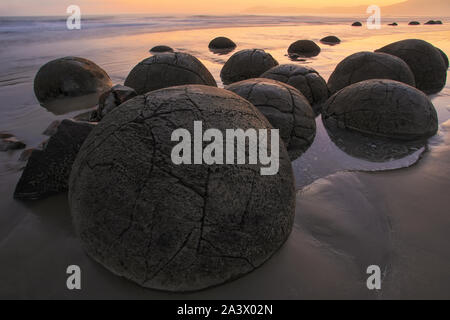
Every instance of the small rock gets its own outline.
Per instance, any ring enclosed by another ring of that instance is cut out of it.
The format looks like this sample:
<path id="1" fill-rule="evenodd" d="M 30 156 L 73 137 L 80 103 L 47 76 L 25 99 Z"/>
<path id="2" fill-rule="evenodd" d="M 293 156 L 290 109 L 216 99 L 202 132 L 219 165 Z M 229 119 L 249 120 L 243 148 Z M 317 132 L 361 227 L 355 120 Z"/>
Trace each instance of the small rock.
<path id="1" fill-rule="evenodd" d="M 398 23 L 394 22 L 394 23 L 387 24 L 390 26 L 398 26 Z"/>
<path id="2" fill-rule="evenodd" d="M 22 142 L 17 139 L 18 138 L 13 137 L 9 137 L 0 140 L 0 151 L 4 151 L 17 150 L 25 148 L 27 146 Z"/>
<path id="3" fill-rule="evenodd" d="M 408 24 L 411 25 L 420 25 L 420 22 L 416 21 L 412 21 Z"/>
<path id="4" fill-rule="evenodd" d="M 106 92 L 101 95 L 99 99 L 99 105 L 95 113 L 91 113 L 90 121 L 101 121 L 101 119 L 118 106 L 130 99 L 131 99 L 137 96 L 137 94 L 135 90 L 129 87 L 124 86 L 120 85 L 116 85 Z"/>
<path id="5" fill-rule="evenodd" d="M 351 25 L 354 27 L 362 27 L 362 23 L 360 22 L 355 22 Z"/>
<path id="6" fill-rule="evenodd" d="M 334 36 L 328 36 L 321 39 L 320 42 L 329 45 L 336 45 L 341 43 L 341 41 L 338 37 Z"/>
<path id="7" fill-rule="evenodd" d="M 232 49 L 236 47 L 236 45 L 233 41 L 228 38 L 224 37 L 218 37 L 214 39 L 209 43 L 209 49 Z"/>
<path id="8" fill-rule="evenodd" d="M 5 132 L 0 132 L 0 139 L 4 139 L 13 137 L 13 135 Z"/>
<path id="9" fill-rule="evenodd" d="M 161 53 L 170 52 L 174 52 L 174 51 L 171 47 L 163 45 L 159 45 L 154 47 L 149 50 L 152 53 Z"/>

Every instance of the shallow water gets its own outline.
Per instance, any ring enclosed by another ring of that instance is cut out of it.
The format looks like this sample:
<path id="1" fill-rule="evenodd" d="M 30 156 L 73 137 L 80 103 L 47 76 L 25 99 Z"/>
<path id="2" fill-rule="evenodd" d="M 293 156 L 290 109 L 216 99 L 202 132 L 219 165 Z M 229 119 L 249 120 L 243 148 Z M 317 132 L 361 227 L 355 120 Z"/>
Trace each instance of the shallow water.
<path id="1" fill-rule="evenodd" d="M 442 211 L 450 204 L 442 194 L 431 194 L 432 190 L 448 190 L 447 175 L 449 168 L 446 134 L 450 115 L 450 85 L 433 98 L 442 127 L 440 134 L 430 140 L 430 151 L 419 149 L 407 157 L 382 163 L 358 159 L 343 152 L 331 141 L 319 118 L 317 136 L 313 145 L 302 157 L 293 162 L 299 196 L 297 220 L 292 236 L 280 252 L 260 269 L 232 283 L 188 296 L 194 298 L 284 298 L 341 297 L 378 298 L 364 287 L 361 268 L 372 259 L 401 272 L 407 269 L 407 259 L 420 259 L 411 253 L 415 250 L 428 250 L 410 242 L 414 232 L 421 232 L 424 243 L 431 247 L 434 241 L 449 241 L 443 233 L 427 238 L 436 229 L 450 226 Z M 322 45 L 322 54 L 303 63 L 316 69 L 327 80 L 337 63 L 350 54 L 365 50 L 374 50 L 391 42 L 407 38 L 422 38 L 450 53 L 450 25 L 409 27 L 404 25 L 394 28 L 385 26 L 380 30 L 355 29 L 339 20 L 332 21 L 324 19 L 315 24 L 296 21 L 292 18 L 272 17 L 270 22 L 253 19 L 251 23 L 265 26 L 208 28 L 208 23 L 187 26 L 179 21 L 186 30 L 161 32 L 146 25 L 127 28 L 109 27 L 108 32 L 91 26 L 84 34 L 60 30 L 20 33 L 21 41 L 13 41 L 10 32 L 6 36 L 0 19 L 0 39 L 10 39 L 8 46 L 0 49 L 0 113 L 0 130 L 12 133 L 31 147 L 35 147 L 47 138 L 41 134 L 53 120 L 76 116 L 81 110 L 62 115 L 55 115 L 40 106 L 34 96 L 32 85 L 34 75 L 42 64 L 59 57 L 73 55 L 91 59 L 107 71 L 114 83 L 122 83 L 133 66 L 150 55 L 147 50 L 156 45 L 164 44 L 196 56 L 203 62 L 222 86 L 219 75 L 222 66 L 230 55 L 216 55 L 207 50 L 208 43 L 214 36 L 228 36 L 238 44 L 237 50 L 248 48 L 262 48 L 269 52 L 281 63 L 292 63 L 285 54 L 289 43 L 302 38 L 316 40 L 333 33 L 343 40 L 342 44 L 333 47 Z M 39 298 L 72 297 L 120 297 L 173 298 L 186 297 L 141 289 L 125 280 L 115 277 L 85 256 L 72 229 L 65 194 L 34 203 L 14 202 L 12 194 L 24 163 L 17 161 L 21 152 L 0 153 L 0 269 L 3 276 L 0 297 Z M 408 197 L 420 193 L 431 207 L 434 201 L 438 213 L 427 231 L 420 228 L 423 211 L 408 207 Z M 85 275 L 85 289 L 80 293 L 70 293 L 65 288 L 65 268 L 70 264 L 80 265 Z M 391 290 L 384 296 L 391 297 L 413 296 L 414 283 L 404 292 L 395 292 L 395 283 L 404 284 L 402 278 L 394 273 L 389 273 Z M 438 273 L 450 278 L 444 267 L 450 265 L 447 254 L 431 257 L 439 262 Z M 348 172 L 353 170 L 364 171 L 390 170 L 410 166 L 423 156 L 419 164 L 408 169 L 376 174 Z M 404 230 L 403 236 L 393 253 L 392 227 Z M 392 184 L 410 183 L 408 174 L 415 177 L 406 194 L 391 188 Z M 430 296 L 450 295 L 434 281 L 436 287 L 422 291 Z M 406 209 L 417 216 L 415 222 L 404 225 Z M 422 261 L 419 270 L 433 279 L 431 267 Z M 420 182 L 431 170 L 433 174 L 427 185 L 421 186 Z M 248 26 L 247 19 L 225 23 Z M 440 252 L 445 248 L 441 245 L 432 249 Z M 284 25 L 275 27 L 276 19 Z M 392 257 L 401 259 L 398 265 Z M 328 216 L 334 212 L 336 217 Z"/>

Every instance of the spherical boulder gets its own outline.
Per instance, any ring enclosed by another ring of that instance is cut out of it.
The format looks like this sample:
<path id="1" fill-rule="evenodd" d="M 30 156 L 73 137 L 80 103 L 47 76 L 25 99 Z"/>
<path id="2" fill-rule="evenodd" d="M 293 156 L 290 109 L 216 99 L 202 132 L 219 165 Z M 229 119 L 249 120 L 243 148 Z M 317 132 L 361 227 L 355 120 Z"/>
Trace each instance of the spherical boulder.
<path id="1" fill-rule="evenodd" d="M 322 104 L 325 103 L 329 96 L 327 84 L 317 71 L 310 67 L 292 64 L 284 64 L 275 67 L 262 74 L 260 78 L 267 78 L 283 82 L 299 90 L 308 100 L 316 114 L 320 113 Z"/>
<path id="2" fill-rule="evenodd" d="M 288 54 L 290 55 L 294 54 L 303 57 L 314 57 L 320 54 L 321 50 L 321 49 L 314 41 L 308 40 L 298 40 L 290 45 L 288 49 Z"/>
<path id="3" fill-rule="evenodd" d="M 395 56 L 383 53 L 364 52 L 360 52 L 349 56 L 339 63 L 334 71 L 331 75 L 328 81 L 328 85 L 331 95 L 345 87 L 358 82 L 371 79 L 389 79 L 402 82 L 415 87 L 415 78 L 409 66 L 401 59 Z"/>
<path id="4" fill-rule="evenodd" d="M 329 45 L 336 45 L 341 43 L 341 41 L 338 37 L 334 36 L 329 36 L 322 38 L 320 41 L 321 43 Z"/>
<path id="5" fill-rule="evenodd" d="M 225 85 L 252 78 L 256 78 L 271 68 L 278 65 L 278 62 L 268 53 L 260 49 L 245 49 L 247 50 L 242 50 L 232 55 L 225 64 L 221 71 L 220 77 Z"/>
<path id="6" fill-rule="evenodd" d="M 159 45 L 154 47 L 149 50 L 152 53 L 159 53 L 174 52 L 173 48 L 170 47 L 165 45 Z"/>
<path id="7" fill-rule="evenodd" d="M 292 87 L 281 82 L 269 79 L 256 78 L 235 83 L 225 88 L 246 99 L 259 109 L 267 118 L 273 127 L 280 130 L 280 135 L 286 146 L 289 154 L 292 160 L 296 159 L 308 149 L 314 140 L 316 131 L 315 118 L 314 114 L 310 105 L 306 99 L 299 91 Z"/>
<path id="8" fill-rule="evenodd" d="M 389 138 L 399 140 L 412 140 L 428 138 L 434 135 L 438 128 L 437 113 L 431 101 L 425 94 L 411 86 L 392 80 L 367 80 L 348 86 L 331 97 L 323 108 L 322 117 L 326 126 L 332 126 L 376 137 Z"/>
<path id="9" fill-rule="evenodd" d="M 416 21 L 411 21 L 411 23 L 410 21 L 408 25 L 413 26 L 420 25 L 420 22 Z"/>
<path id="10" fill-rule="evenodd" d="M 236 47 L 236 45 L 233 41 L 228 38 L 224 37 L 217 37 L 210 42 L 208 47 L 211 49 L 231 49 Z"/>
<path id="11" fill-rule="evenodd" d="M 355 22 L 351 25 L 354 27 L 362 27 L 362 23 L 360 22 Z"/>
<path id="12" fill-rule="evenodd" d="M 291 162 L 283 144 L 279 143 L 279 169 L 276 175 L 261 175 L 262 164 L 236 164 L 236 153 L 234 153 L 235 164 L 175 164 L 171 155 L 181 140 L 173 139 L 174 130 L 181 129 L 176 136 L 188 144 L 203 144 L 194 123 L 199 120 L 204 131 L 220 132 L 225 138 L 227 130 L 268 130 L 272 128 L 266 118 L 250 103 L 232 92 L 209 86 L 190 85 L 162 89 L 131 99 L 105 116 L 84 143 L 74 164 L 70 180 L 69 201 L 75 229 L 84 248 L 91 257 L 114 273 L 148 288 L 175 292 L 196 291 L 236 279 L 260 266 L 274 254 L 286 240 L 292 229 L 294 216 L 295 194 Z M 191 153 L 186 149 L 176 153 L 184 158 L 197 154 L 195 145 Z M 270 154 L 271 145 L 259 143 L 260 147 Z M 215 149 L 216 156 L 223 153 Z"/>
<path id="13" fill-rule="evenodd" d="M 34 79 L 34 91 L 39 102 L 44 103 L 55 99 L 67 97 L 77 97 L 107 91 L 112 85 L 111 79 L 105 71 L 93 62 L 84 58 L 74 57 L 66 57 L 54 60 L 47 63 L 40 68 Z"/>
<path id="14" fill-rule="evenodd" d="M 444 87 L 446 83 L 447 71 L 445 64 L 440 52 L 432 45 L 426 41 L 415 39 L 410 39 L 393 43 L 375 51 L 393 55 L 399 57 L 407 63 L 411 69 L 415 77 L 416 87 L 427 94 L 432 94 L 440 92 Z"/>
<path id="15" fill-rule="evenodd" d="M 167 87 L 190 84 L 196 84 L 213 86 L 217 86 L 216 82 L 211 74 L 208 70 L 198 59 L 191 55 L 186 53 L 177 52 L 175 53 L 162 53 L 151 57 L 144 60 L 134 67 L 126 78 L 124 85 L 134 89 L 138 94 L 142 94 Z"/>

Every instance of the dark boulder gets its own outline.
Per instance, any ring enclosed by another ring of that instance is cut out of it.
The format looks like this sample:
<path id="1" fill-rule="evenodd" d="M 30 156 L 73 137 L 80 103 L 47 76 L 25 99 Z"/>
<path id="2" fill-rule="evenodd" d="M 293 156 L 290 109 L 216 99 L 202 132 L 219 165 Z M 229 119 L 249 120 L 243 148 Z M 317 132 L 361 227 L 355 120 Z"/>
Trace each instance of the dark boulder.
<path id="1" fill-rule="evenodd" d="M 438 128 L 437 113 L 430 99 L 419 90 L 400 82 L 389 80 L 368 80 L 348 86 L 331 97 L 323 108 L 322 116 L 326 126 L 331 126 L 372 136 L 407 141 L 425 139 L 435 135 Z"/>
<path id="2" fill-rule="evenodd" d="M 351 25 L 354 27 L 362 27 L 363 26 L 361 22 L 355 22 Z"/>
<path id="3" fill-rule="evenodd" d="M 234 83 L 226 88 L 247 100 L 257 107 L 262 114 L 267 118 L 273 127 L 280 130 L 280 135 L 284 142 L 292 161 L 299 157 L 310 147 L 314 140 L 316 132 L 315 116 L 309 103 L 303 95 L 296 89 L 284 83 L 270 79 L 256 78 Z"/>
<path id="4" fill-rule="evenodd" d="M 328 81 L 328 87 L 331 94 L 333 94 L 347 86 L 361 81 L 373 79 L 388 79 L 402 82 L 415 87 L 415 78 L 409 66 L 401 59 L 395 56 L 383 53 L 363 52 L 359 52 L 348 57 L 339 63 L 334 71 L 331 75 Z"/>
<path id="5" fill-rule="evenodd" d="M 416 21 L 412 21 L 408 24 L 411 26 L 420 25 L 420 22 Z"/>
<path id="6" fill-rule="evenodd" d="M 209 49 L 232 49 L 236 47 L 236 45 L 233 41 L 228 38 L 224 37 L 216 37 L 216 38 L 212 40 L 209 44 Z"/>
<path id="7" fill-rule="evenodd" d="M 321 43 L 329 45 L 336 45 L 341 43 L 341 41 L 338 37 L 334 36 L 329 36 L 322 38 L 320 41 Z"/>
<path id="8" fill-rule="evenodd" d="M 196 291 L 227 282 L 249 273 L 269 259 L 284 244 L 292 229 L 294 217 L 295 194 L 291 163 L 284 145 L 280 144 L 279 174 L 262 176 L 260 172 L 262 165 L 210 164 L 175 164 L 172 159 L 173 148 L 180 143 L 172 139 L 173 132 L 181 127 L 190 138 L 194 136 L 194 121 L 201 121 L 203 131 L 215 129 L 225 136 L 227 130 L 269 130 L 271 126 L 265 117 L 251 104 L 232 92 L 209 86 L 189 85 L 158 90 L 128 101 L 102 120 L 89 136 L 75 161 L 70 179 L 69 201 L 75 229 L 87 253 L 95 260 L 114 273 L 147 288 L 177 292 Z M 269 146 L 264 151 L 271 153 Z"/>
<path id="9" fill-rule="evenodd" d="M 150 53 L 161 53 L 174 52 L 173 48 L 172 48 L 168 46 L 163 45 L 159 45 L 149 49 Z"/>
<path id="10" fill-rule="evenodd" d="M 191 55 L 186 53 L 177 52 L 175 53 L 162 53 L 151 57 L 144 60 L 134 67 L 127 77 L 124 84 L 127 87 L 133 88 L 139 95 L 145 93 L 163 88 L 174 86 L 190 84 L 199 84 L 213 86 L 217 86 L 216 82 L 211 74 L 208 70 L 198 59 Z"/>
<path id="11" fill-rule="evenodd" d="M 329 96 L 327 84 L 317 71 L 307 66 L 303 66 L 292 64 L 284 64 L 275 67 L 262 74 L 260 78 L 267 78 L 283 82 L 295 88 L 301 92 L 309 102 L 313 109 L 315 114 L 319 114 L 323 103 L 325 103 Z"/>
<path id="12" fill-rule="evenodd" d="M 34 80 L 34 91 L 37 98 L 41 103 L 56 99 L 67 97 L 77 97 L 96 93 L 100 93 L 110 88 L 112 84 L 110 79 L 106 72 L 93 62 L 84 58 L 74 57 L 66 57 L 51 61 L 40 68 Z"/>
<path id="13" fill-rule="evenodd" d="M 410 39 L 393 43 L 375 51 L 393 55 L 399 57 L 407 63 L 415 76 L 416 87 L 427 94 L 432 94 L 440 92 L 444 87 L 446 83 L 447 71 L 444 60 L 440 52 L 432 45 L 426 41 L 415 39 Z"/>
<path id="14" fill-rule="evenodd" d="M 252 78 L 256 78 L 273 67 L 278 65 L 278 62 L 268 53 L 263 50 L 257 49 L 248 49 L 237 52 L 231 56 L 225 64 L 221 71 L 221 79 L 225 85 Z"/>
<path id="15" fill-rule="evenodd" d="M 303 57 L 313 57 L 319 55 L 321 51 L 321 49 L 314 41 L 308 40 L 298 40 L 290 45 L 288 49 L 288 54 L 290 55 L 294 54 Z"/>
<path id="16" fill-rule="evenodd" d="M 390 26 L 398 26 L 398 23 L 394 22 L 394 23 L 387 24 Z"/>
<path id="17" fill-rule="evenodd" d="M 68 181 L 74 160 L 82 144 L 95 125 L 84 122 L 77 122 L 69 120 L 63 120 L 59 126 L 55 134 L 47 141 L 42 150 L 36 149 L 29 156 L 29 160 L 17 185 L 14 194 L 14 198 L 24 200 L 38 200 L 54 194 L 67 191 L 68 187 Z"/>

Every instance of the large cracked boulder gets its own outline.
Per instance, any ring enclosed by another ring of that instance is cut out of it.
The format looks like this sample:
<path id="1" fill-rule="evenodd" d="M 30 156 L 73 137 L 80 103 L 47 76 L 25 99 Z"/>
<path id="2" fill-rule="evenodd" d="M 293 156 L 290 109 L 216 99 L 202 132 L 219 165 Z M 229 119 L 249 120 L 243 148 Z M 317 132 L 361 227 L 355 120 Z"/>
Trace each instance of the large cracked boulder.
<path id="1" fill-rule="evenodd" d="M 434 94 L 439 92 L 445 87 L 447 75 L 447 70 L 444 59 L 438 49 L 426 41 L 415 39 L 410 39 L 393 43 L 375 51 L 393 55 L 399 57 L 407 63 L 411 69 L 415 77 L 416 87 L 427 94 Z"/>
<path id="2" fill-rule="evenodd" d="M 291 55 L 297 55 L 301 57 L 314 57 L 320 54 L 321 50 L 321 49 L 314 41 L 308 40 L 298 40 L 290 45 L 288 49 L 288 54 Z"/>
<path id="3" fill-rule="evenodd" d="M 284 142 L 290 156 L 291 160 L 295 160 L 309 148 L 313 142 L 316 134 L 315 115 L 309 103 L 306 99 L 299 91 L 292 87 L 281 82 L 269 79 L 256 78 L 237 82 L 225 88 L 239 95 L 249 101 L 260 110 L 274 127 L 280 130 L 280 135 Z"/>
<path id="4" fill-rule="evenodd" d="M 112 85 L 111 80 L 107 73 L 92 61 L 83 58 L 75 57 L 65 57 L 48 62 L 40 68 L 34 79 L 34 91 L 39 102 L 44 103 L 56 99 L 67 97 L 77 97 L 107 91 Z"/>
<path id="5" fill-rule="evenodd" d="M 226 85 L 236 82 L 252 78 L 256 78 L 273 67 L 278 65 L 278 62 L 268 53 L 263 50 L 257 49 L 248 49 L 237 52 L 231 56 L 222 69 L 220 75 L 223 82 Z"/>
<path id="6" fill-rule="evenodd" d="M 173 86 L 192 84 L 198 84 L 212 86 L 217 86 L 216 82 L 211 74 L 205 66 L 195 57 L 186 53 L 177 52 L 173 53 L 161 53 L 153 56 L 142 61 L 131 70 L 125 81 L 124 85 L 134 89 L 140 95 L 152 91 Z"/>
<path id="7" fill-rule="evenodd" d="M 382 53 L 364 52 L 360 52 L 351 55 L 339 63 L 330 77 L 328 81 L 328 87 L 331 94 L 333 94 L 342 89 L 350 85 L 361 81 L 373 79 L 389 79 L 405 83 L 412 86 L 415 86 L 415 78 L 409 66 L 401 59 L 395 56 Z"/>
<path id="8" fill-rule="evenodd" d="M 425 139 L 435 135 L 438 128 L 437 113 L 430 99 L 422 92 L 408 85 L 393 80 L 367 80 L 347 87 L 332 96 L 324 106 L 322 117 L 326 126 L 336 127 L 371 136 L 407 141 Z"/>
<path id="9" fill-rule="evenodd" d="M 199 290 L 227 282 L 250 272 L 265 262 L 287 239 L 293 225 L 295 196 L 291 163 L 284 145 L 280 144 L 280 158 L 278 175 L 261 176 L 262 165 L 212 164 L 174 164 L 172 157 L 173 148 L 180 142 L 171 140 L 175 129 L 185 129 L 184 134 L 194 139 L 194 121 L 201 121 L 203 130 L 216 129 L 224 135 L 227 129 L 271 129 L 269 122 L 254 106 L 234 93 L 222 89 L 206 86 L 191 85 L 161 89 L 128 101 L 107 115 L 93 131 L 84 144 L 74 164 L 70 181 L 69 198 L 73 221 L 84 248 L 91 257 L 114 273 L 148 288 L 178 292 Z M 192 160 L 192 155 L 186 151 L 183 155 Z M 266 152 L 271 152 L 269 143 Z"/>
<path id="10" fill-rule="evenodd" d="M 260 78 L 266 78 L 276 80 L 287 84 L 299 90 L 308 100 L 316 114 L 320 113 L 323 103 L 325 103 L 329 96 L 327 84 L 317 71 L 310 67 L 292 64 L 284 64 L 275 67 L 262 74 Z"/>
<path id="11" fill-rule="evenodd" d="M 56 131 L 45 144 L 43 150 L 34 149 L 29 157 L 28 162 L 16 187 L 14 194 L 14 198 L 24 200 L 36 200 L 44 198 L 57 193 L 68 191 L 68 182 L 73 163 L 83 142 L 96 125 L 84 122 L 79 122 L 68 120 L 63 120 L 58 126 Z"/>

